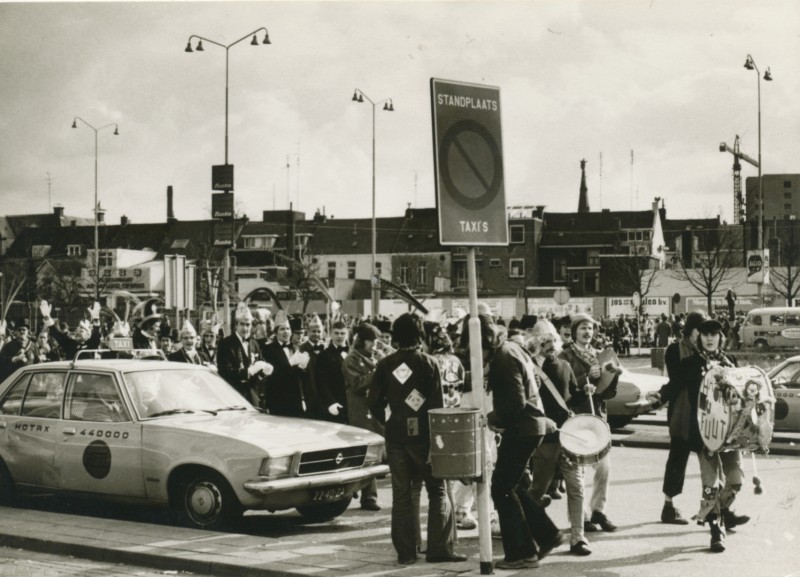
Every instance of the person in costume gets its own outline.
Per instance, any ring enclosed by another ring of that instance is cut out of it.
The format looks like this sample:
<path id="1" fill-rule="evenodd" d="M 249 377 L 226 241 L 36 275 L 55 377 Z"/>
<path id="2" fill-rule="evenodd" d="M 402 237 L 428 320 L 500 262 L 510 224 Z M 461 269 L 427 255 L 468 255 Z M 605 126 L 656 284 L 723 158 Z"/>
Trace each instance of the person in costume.
<path id="1" fill-rule="evenodd" d="M 259 345 L 251 336 L 253 318 L 252 314 L 244 303 L 240 303 L 236 310 L 235 319 L 236 323 L 234 333 L 222 339 L 219 344 L 217 359 L 217 364 L 219 375 L 238 391 L 244 397 L 258 407 L 264 380 L 274 368 L 263 360 Z"/>
<path id="2" fill-rule="evenodd" d="M 21 319 L 13 323 L 13 328 L 11 328 L 13 339 L 4 345 L 0 351 L 0 382 L 4 380 L 18 369 L 32 363 L 33 361 L 33 350 L 34 344 L 30 339 L 28 322 L 24 319 Z"/>
<path id="3" fill-rule="evenodd" d="M 309 354 L 299 350 L 304 333 L 301 317 L 288 318 L 284 311 L 279 311 L 275 316 L 274 339 L 261 349 L 264 360 L 272 366 L 274 370 L 264 383 L 264 406 L 271 414 L 295 417 L 306 417 L 304 385 L 306 377 L 305 371 L 310 359 Z"/>
<path id="4" fill-rule="evenodd" d="M 202 365 L 210 363 L 210 360 L 197 350 L 196 346 L 197 340 L 197 332 L 191 323 L 187 318 L 184 323 L 179 335 L 181 347 L 167 356 L 169 361 Z"/>
<path id="5" fill-rule="evenodd" d="M 40 304 L 40 309 L 44 322 L 44 326 L 50 329 L 50 333 L 61 349 L 65 358 L 72 361 L 80 350 L 98 349 L 102 339 L 100 329 L 100 305 L 97 301 L 88 310 L 90 321 L 81 320 L 72 336 L 60 330 L 57 322 L 50 316 L 52 307 L 45 299 Z"/>
<path id="6" fill-rule="evenodd" d="M 158 299 L 150 299 L 143 304 L 142 317 L 132 336 L 134 349 L 147 349 L 155 351 L 160 349 L 159 337 L 162 321 L 162 316 Z"/>
<path id="7" fill-rule="evenodd" d="M 320 408 L 320 418 L 334 422 L 347 423 L 347 403 L 346 382 L 342 368 L 349 351 L 347 344 L 348 336 L 347 326 L 342 321 L 335 321 L 331 328 L 331 343 L 317 357 L 313 365 L 314 377 Z"/>

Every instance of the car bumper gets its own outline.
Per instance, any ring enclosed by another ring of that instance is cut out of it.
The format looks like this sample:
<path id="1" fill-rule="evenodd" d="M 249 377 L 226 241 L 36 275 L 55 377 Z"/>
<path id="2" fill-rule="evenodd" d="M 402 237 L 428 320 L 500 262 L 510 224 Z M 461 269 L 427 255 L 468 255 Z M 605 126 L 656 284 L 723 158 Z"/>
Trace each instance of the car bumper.
<path id="1" fill-rule="evenodd" d="M 250 493 L 263 496 L 279 493 L 320 488 L 371 480 L 371 479 L 388 475 L 389 471 L 388 465 L 382 464 L 369 467 L 303 477 L 294 477 L 272 480 L 262 480 L 248 481 L 243 484 L 244 489 Z"/>

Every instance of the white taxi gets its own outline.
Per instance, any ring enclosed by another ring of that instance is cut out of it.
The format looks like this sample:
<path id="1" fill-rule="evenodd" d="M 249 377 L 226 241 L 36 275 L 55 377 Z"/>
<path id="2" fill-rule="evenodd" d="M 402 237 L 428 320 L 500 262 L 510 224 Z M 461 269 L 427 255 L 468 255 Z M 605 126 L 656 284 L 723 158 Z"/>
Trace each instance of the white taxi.
<path id="1" fill-rule="evenodd" d="M 800 356 L 794 356 L 785 360 L 770 371 L 768 375 L 772 383 L 776 399 L 774 425 L 775 430 L 800 432 Z"/>
<path id="2" fill-rule="evenodd" d="M 173 507 L 190 526 L 214 528 L 230 523 L 248 509 L 275 511 L 294 508 L 311 521 L 326 521 L 345 512 L 353 494 L 375 478 L 388 475 L 383 437 L 362 429 L 324 422 L 266 415 L 252 406 L 213 371 L 199 366 L 155 360 L 81 360 L 33 365 L 20 369 L 0 385 L 0 501 L 14 505 L 17 494 L 62 492 Z"/>

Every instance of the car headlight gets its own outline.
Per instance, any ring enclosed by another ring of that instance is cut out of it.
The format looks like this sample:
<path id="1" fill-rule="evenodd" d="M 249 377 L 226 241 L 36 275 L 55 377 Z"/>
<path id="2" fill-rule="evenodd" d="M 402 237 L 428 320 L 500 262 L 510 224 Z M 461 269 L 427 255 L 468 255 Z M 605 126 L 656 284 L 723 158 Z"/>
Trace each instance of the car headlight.
<path id="1" fill-rule="evenodd" d="M 259 476 L 271 478 L 275 478 L 285 476 L 290 473 L 293 457 L 290 455 L 283 457 L 269 457 L 262 460 L 261 466 L 259 472 Z"/>
<path id="2" fill-rule="evenodd" d="M 381 463 L 385 460 L 385 444 L 383 443 L 374 444 L 368 445 L 364 461 L 364 466 L 368 466 Z"/>

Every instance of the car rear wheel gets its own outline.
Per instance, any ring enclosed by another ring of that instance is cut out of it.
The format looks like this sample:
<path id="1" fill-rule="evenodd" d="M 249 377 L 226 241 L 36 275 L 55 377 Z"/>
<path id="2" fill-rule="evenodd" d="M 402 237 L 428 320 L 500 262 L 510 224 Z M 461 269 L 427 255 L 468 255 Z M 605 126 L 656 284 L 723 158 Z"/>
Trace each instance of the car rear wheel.
<path id="1" fill-rule="evenodd" d="M 764 340 L 758 340 L 754 342 L 754 347 L 757 352 L 766 352 L 769 348 L 769 347 L 768 343 Z"/>
<path id="2" fill-rule="evenodd" d="M 308 522 L 316 523 L 328 521 L 341 515 L 346 511 L 350 504 L 352 499 L 349 495 L 347 498 L 329 503 L 301 506 L 295 508 Z"/>
<path id="3" fill-rule="evenodd" d="M 243 509 L 236 496 L 225 479 L 219 475 L 210 471 L 197 473 L 186 477 L 179 485 L 179 503 L 182 520 L 188 525 L 204 529 L 217 529 L 224 528 L 236 522 L 242 515 Z"/>

